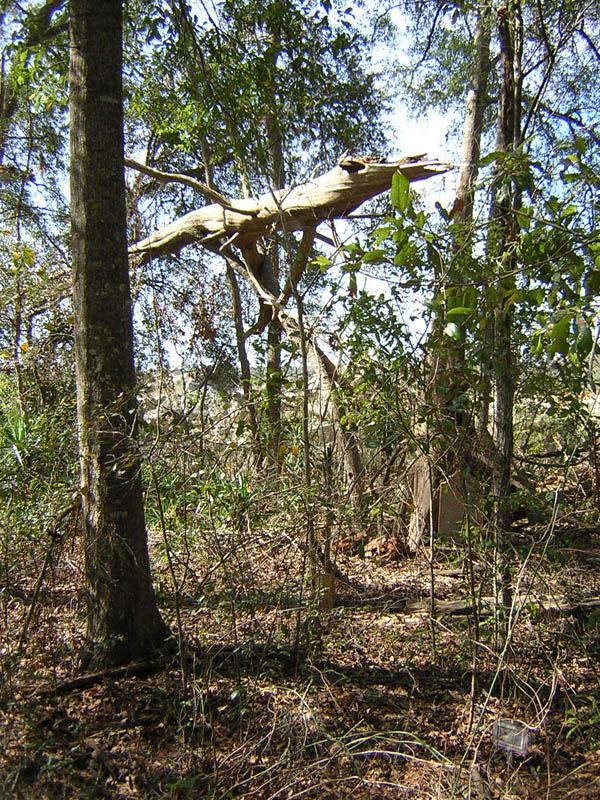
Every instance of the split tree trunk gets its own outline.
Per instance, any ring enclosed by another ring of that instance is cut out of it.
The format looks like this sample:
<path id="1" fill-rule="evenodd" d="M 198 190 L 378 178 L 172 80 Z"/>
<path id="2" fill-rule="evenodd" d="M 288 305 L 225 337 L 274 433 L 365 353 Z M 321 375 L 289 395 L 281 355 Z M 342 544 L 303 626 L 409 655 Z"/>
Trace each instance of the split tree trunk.
<path id="1" fill-rule="evenodd" d="M 420 434 L 424 449 L 417 457 L 412 472 L 413 509 L 409 523 L 407 543 L 409 550 L 415 551 L 439 528 L 448 533 L 456 520 L 462 518 L 468 497 L 462 497 L 462 480 L 455 481 L 451 490 L 447 492 L 445 505 L 440 502 L 440 487 L 443 479 L 442 466 L 447 475 L 452 476 L 463 466 L 461 453 L 466 447 L 469 437 L 464 429 L 467 415 L 462 411 L 448 411 L 448 407 L 455 407 L 457 398 L 467 390 L 460 378 L 464 351 L 464 344 L 451 342 L 444 334 L 445 320 L 442 314 L 434 322 L 429 333 L 430 353 L 428 361 L 433 389 L 432 398 L 439 413 L 437 423 L 444 424 L 444 417 L 452 416 L 454 443 L 439 464 L 440 452 L 434 445 L 435 437 L 431 438 L 431 426 Z M 453 212 L 454 222 L 462 226 L 456 238 L 453 257 L 459 265 L 470 260 L 472 251 L 472 230 L 474 192 L 478 174 L 484 112 L 488 102 L 487 89 L 490 70 L 490 49 L 491 17 L 490 8 L 482 2 L 480 7 L 475 34 L 471 84 L 467 97 L 460 172 Z M 462 320 L 454 315 L 451 320 L 460 326 Z"/>
<path id="2" fill-rule="evenodd" d="M 126 221 L 123 149 L 122 86 L 122 0 L 71 0 L 70 44 L 71 196 L 74 325 L 78 418 L 84 521 L 85 572 L 87 595 L 87 634 L 93 667 L 115 666 L 153 653 L 169 633 L 157 609 L 151 581 L 142 496 L 139 453 L 136 444 L 136 406 L 131 304 L 126 239 Z"/>

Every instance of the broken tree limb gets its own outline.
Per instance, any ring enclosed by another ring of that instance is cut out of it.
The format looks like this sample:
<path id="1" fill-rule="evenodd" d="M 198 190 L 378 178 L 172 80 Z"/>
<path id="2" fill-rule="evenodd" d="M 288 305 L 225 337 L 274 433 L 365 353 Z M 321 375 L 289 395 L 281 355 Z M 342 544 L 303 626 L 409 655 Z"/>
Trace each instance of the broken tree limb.
<path id="1" fill-rule="evenodd" d="M 320 238 L 341 249 L 333 223 L 333 219 L 346 217 L 366 201 L 390 189 L 395 174 L 399 172 L 410 181 L 418 181 L 449 171 L 453 166 L 418 155 L 391 162 L 345 154 L 333 169 L 298 186 L 273 190 L 256 198 L 248 197 L 232 200 L 217 194 L 217 201 L 187 214 L 130 247 L 129 254 L 134 263 L 143 264 L 155 257 L 177 253 L 185 246 L 195 243 L 226 260 L 231 273 L 236 272 L 245 278 L 259 301 L 258 319 L 243 335 L 243 340 L 275 324 L 281 325 L 291 337 L 298 337 L 298 323 L 284 309 L 294 293 L 309 263 L 315 239 Z M 282 289 L 271 259 L 270 248 L 276 244 L 278 231 L 285 235 L 293 231 L 302 231 L 302 238 Z M 342 424 L 345 457 L 353 495 L 361 503 L 364 494 L 362 457 L 357 437 Z M 336 368 L 319 347 L 313 331 L 309 336 L 309 352 L 332 398 L 339 418 L 343 416 L 333 390 L 342 383 Z M 186 176 L 143 170 L 160 180 L 178 180 L 197 189 L 206 196 L 208 190 L 215 200 L 214 188 Z M 316 229 L 324 220 L 331 223 L 333 239 L 321 236 Z"/>
<path id="2" fill-rule="evenodd" d="M 183 247 L 195 242 L 216 244 L 218 240 L 229 240 L 235 235 L 235 243 L 240 249 L 249 248 L 259 239 L 275 230 L 295 231 L 311 229 L 328 219 L 346 216 L 366 201 L 389 189 L 395 172 L 400 172 L 411 182 L 425 179 L 451 170 L 451 165 L 418 157 L 412 157 L 393 162 L 344 155 L 333 169 L 318 177 L 297 186 L 273 191 L 254 198 L 237 199 L 225 205 L 221 202 L 208 205 L 187 214 L 130 247 L 129 254 L 140 262 L 162 255 L 179 252 Z"/>
<path id="3" fill-rule="evenodd" d="M 572 601 L 564 597 L 552 598 L 532 596 L 514 604 L 514 610 L 521 611 L 526 608 L 533 612 L 535 618 L 550 618 L 576 616 L 584 618 L 600 607 L 600 597 L 594 596 L 586 597 L 576 601 Z M 436 616 L 453 615 L 466 615 L 473 612 L 473 602 L 471 598 L 464 599 L 448 600 L 436 598 L 434 604 Z M 407 601 L 403 608 L 404 612 L 409 614 L 420 613 L 429 613 L 431 609 L 431 599 L 413 600 Z M 493 612 L 495 601 L 494 597 L 489 596 L 480 598 L 479 616 L 490 616 Z"/>

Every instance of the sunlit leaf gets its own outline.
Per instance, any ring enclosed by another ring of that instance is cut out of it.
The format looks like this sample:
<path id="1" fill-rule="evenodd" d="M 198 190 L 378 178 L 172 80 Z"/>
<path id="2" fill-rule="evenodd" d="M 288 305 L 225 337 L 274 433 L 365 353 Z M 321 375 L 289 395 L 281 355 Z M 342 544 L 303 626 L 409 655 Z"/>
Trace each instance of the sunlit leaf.
<path id="1" fill-rule="evenodd" d="M 459 326 L 455 323 L 451 322 L 445 326 L 444 330 L 444 334 L 449 337 L 457 341 L 461 340 L 461 334 Z"/>
<path id="2" fill-rule="evenodd" d="M 391 199 L 393 206 L 402 212 L 406 211 L 408 205 L 410 189 L 410 182 L 401 172 L 395 172 L 392 179 L 391 195 Z"/>

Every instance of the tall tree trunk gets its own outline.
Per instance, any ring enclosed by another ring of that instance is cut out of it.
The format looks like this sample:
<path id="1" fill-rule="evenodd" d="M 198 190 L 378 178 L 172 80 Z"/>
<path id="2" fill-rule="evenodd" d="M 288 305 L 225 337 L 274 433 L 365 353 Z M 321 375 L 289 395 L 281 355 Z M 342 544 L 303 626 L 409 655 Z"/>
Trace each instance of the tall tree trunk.
<path id="1" fill-rule="evenodd" d="M 267 352 L 266 375 L 267 390 L 268 454 L 279 470 L 281 463 L 280 451 L 281 439 L 281 403 L 282 391 L 281 354 L 282 326 L 276 318 L 268 324 L 267 335 Z M 281 190 L 285 185 L 285 173 L 281 133 L 274 114 L 269 114 L 265 121 L 270 162 L 270 179 L 273 190 Z M 269 263 L 271 282 L 270 290 L 277 297 L 280 291 L 281 255 L 279 243 L 276 239 L 272 241 L 266 257 Z"/>
<path id="2" fill-rule="evenodd" d="M 475 31 L 471 83 L 467 97 L 463 137 L 461 166 L 453 212 L 454 221 L 461 224 L 454 245 L 454 257 L 460 270 L 461 263 L 470 260 L 471 249 L 474 192 L 478 174 L 483 118 L 488 99 L 487 90 L 490 68 L 490 55 L 491 15 L 489 6 L 481 2 Z M 444 425 L 444 419 L 451 413 L 456 444 L 449 448 L 440 466 L 451 475 L 461 466 L 461 448 L 467 445 L 468 438 L 463 430 L 466 416 L 462 410 L 449 412 L 448 407 L 455 407 L 457 398 L 466 394 L 466 388 L 461 378 L 465 344 L 452 342 L 442 333 L 445 326 L 444 314 L 440 314 L 431 327 L 428 337 L 430 348 L 427 368 L 432 377 L 429 384 L 433 386 L 433 402 L 440 413 L 438 422 Z M 430 450 L 430 426 L 424 426 L 418 437 L 423 440 L 423 450 L 417 458 L 412 471 L 413 509 L 410 519 L 407 545 L 410 550 L 416 550 L 432 531 L 445 524 L 445 520 L 439 518 L 441 472 L 436 463 L 440 454 Z M 460 325 L 461 319 L 453 315 L 452 321 Z M 449 452 L 453 454 L 453 463 L 449 463 Z M 448 494 L 448 498 L 456 496 L 454 491 Z"/>
<path id="3" fill-rule="evenodd" d="M 84 538 L 88 616 L 87 631 L 93 667 L 115 665 L 150 654 L 159 647 L 169 633 L 158 612 L 151 582 L 142 496 L 139 453 L 136 444 L 136 409 L 132 319 L 127 252 L 123 141 L 122 82 L 122 0 L 71 0 L 70 40 L 71 200 L 74 326 L 80 456 L 85 527 Z"/>
<path id="4" fill-rule="evenodd" d="M 484 113 L 488 102 L 488 82 L 490 70 L 490 54 L 491 18 L 490 5 L 481 2 L 479 10 L 474 38 L 474 56 L 471 83 L 467 97 L 463 137 L 461 165 L 455 203 L 455 221 L 471 225 L 473 217 L 473 205 L 475 185 L 478 177 L 482 130 Z M 471 237 L 467 235 L 467 247 Z"/>
<path id="5" fill-rule="evenodd" d="M 505 618 L 511 603 L 511 585 L 506 551 L 505 536 L 510 523 L 509 497 L 513 452 L 513 422 L 514 382 L 512 356 L 512 306 L 510 299 L 514 289 L 514 275 L 516 263 L 512 246 L 518 230 L 515 214 L 520 202 L 518 190 L 513 180 L 500 173 L 499 178 L 503 183 L 501 192 L 496 192 L 492 208 L 492 234 L 495 238 L 495 255 L 497 266 L 498 297 L 494 317 L 493 379 L 494 383 L 494 437 L 496 450 L 492 478 L 494 509 L 495 552 L 498 560 L 496 572 L 497 580 L 496 598 Z M 522 76 L 521 71 L 522 39 L 522 20 L 519 0 L 512 0 L 511 4 L 498 10 L 498 24 L 501 64 L 501 81 L 496 150 L 506 152 L 516 150 L 520 145 Z M 502 641 L 506 632 L 506 621 L 502 626 Z"/>

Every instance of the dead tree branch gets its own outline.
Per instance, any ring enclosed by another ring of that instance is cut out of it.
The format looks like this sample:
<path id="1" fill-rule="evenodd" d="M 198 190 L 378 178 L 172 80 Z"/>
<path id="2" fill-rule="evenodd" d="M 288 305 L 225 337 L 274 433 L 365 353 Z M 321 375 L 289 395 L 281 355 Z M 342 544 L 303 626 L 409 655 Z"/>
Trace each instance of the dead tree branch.
<path id="1" fill-rule="evenodd" d="M 257 240 L 277 230 L 293 231 L 314 229 L 325 220 L 346 216 L 366 201 L 390 188 L 394 173 L 399 171 L 411 181 L 422 180 L 449 170 L 451 165 L 417 156 L 390 163 L 377 160 L 346 155 L 342 157 L 336 167 L 324 174 L 297 186 L 273 191 L 256 197 L 231 201 L 219 195 L 218 201 L 185 215 L 130 247 L 130 256 L 140 263 L 150 258 L 178 252 L 186 245 L 197 243 L 214 247 L 224 243 L 238 247 L 247 261 L 247 254 L 253 256 Z M 187 182 L 199 183 L 204 194 L 215 191 L 186 176 L 179 176 Z"/>

